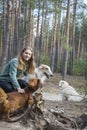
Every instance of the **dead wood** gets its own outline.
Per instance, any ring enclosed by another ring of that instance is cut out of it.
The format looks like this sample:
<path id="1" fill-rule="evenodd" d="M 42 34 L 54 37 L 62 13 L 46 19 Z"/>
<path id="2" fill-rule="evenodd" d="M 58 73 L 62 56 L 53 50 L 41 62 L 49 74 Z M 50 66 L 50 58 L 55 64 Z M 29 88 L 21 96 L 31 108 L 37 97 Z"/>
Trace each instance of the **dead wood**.
<path id="1" fill-rule="evenodd" d="M 21 124 L 27 126 L 29 126 L 29 124 L 33 124 L 31 125 L 34 126 L 35 130 L 77 130 L 77 126 L 75 121 L 66 116 L 62 113 L 61 115 L 61 113 L 57 114 L 59 113 L 53 114 L 56 112 L 52 112 L 48 110 L 43 111 L 42 112 L 40 108 L 36 107 L 32 109 L 26 116 L 27 117 L 25 117 L 21 120 Z"/>
<path id="2" fill-rule="evenodd" d="M 76 120 L 77 123 L 80 130 L 81 128 L 81 130 L 84 129 L 87 125 L 87 113 L 83 113 L 83 114 L 77 117 Z"/>

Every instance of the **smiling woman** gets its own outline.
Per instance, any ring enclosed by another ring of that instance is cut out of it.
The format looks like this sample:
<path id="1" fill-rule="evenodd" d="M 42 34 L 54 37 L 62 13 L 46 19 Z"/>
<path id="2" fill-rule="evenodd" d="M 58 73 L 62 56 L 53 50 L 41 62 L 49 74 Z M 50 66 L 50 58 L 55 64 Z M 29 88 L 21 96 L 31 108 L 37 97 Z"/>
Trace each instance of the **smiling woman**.
<path id="1" fill-rule="evenodd" d="M 10 60 L 5 66 L 2 71 L 0 75 L 0 86 L 6 93 L 9 92 L 16 91 L 16 90 L 20 93 L 25 93 L 24 88 L 26 87 L 27 83 L 23 80 L 20 78 L 23 76 L 29 74 L 27 75 L 32 74 L 34 74 L 35 65 L 34 61 L 34 57 L 33 53 L 32 48 L 31 48 L 27 46 L 28 47 L 23 48 L 23 49 L 18 56 L 18 57 L 15 58 Z"/>
<path id="2" fill-rule="evenodd" d="M 30 59 L 32 54 L 31 50 L 27 49 L 28 50 L 24 51 L 23 56 L 23 60 L 27 61 L 26 62 Z"/>

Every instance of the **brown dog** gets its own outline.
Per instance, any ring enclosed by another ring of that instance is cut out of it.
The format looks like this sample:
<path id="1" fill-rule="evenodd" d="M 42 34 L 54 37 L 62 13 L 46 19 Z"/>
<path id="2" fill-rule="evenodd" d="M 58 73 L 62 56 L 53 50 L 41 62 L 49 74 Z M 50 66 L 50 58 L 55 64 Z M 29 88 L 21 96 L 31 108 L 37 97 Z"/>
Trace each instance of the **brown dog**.
<path id="1" fill-rule="evenodd" d="M 29 104 L 30 105 L 32 106 L 34 103 L 34 99 L 32 95 L 32 93 L 36 91 L 40 86 L 40 80 L 38 78 L 34 78 L 30 80 L 29 79 L 28 87 L 25 88 L 25 93 L 21 94 L 17 92 L 13 92 L 9 93 L 6 94 L 0 87 L 0 115 L 1 117 L 3 113 L 6 113 L 6 119 L 10 120 L 10 115 L 8 115 L 12 112 L 15 112 L 16 110 L 24 107 Z"/>

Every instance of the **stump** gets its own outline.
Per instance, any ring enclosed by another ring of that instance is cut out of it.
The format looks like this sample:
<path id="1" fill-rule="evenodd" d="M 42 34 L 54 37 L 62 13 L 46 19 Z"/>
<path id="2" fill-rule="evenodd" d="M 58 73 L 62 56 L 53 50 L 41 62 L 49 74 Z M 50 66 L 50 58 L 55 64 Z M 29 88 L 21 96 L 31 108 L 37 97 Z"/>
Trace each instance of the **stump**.
<path id="1" fill-rule="evenodd" d="M 77 126 L 76 121 L 75 121 L 72 119 L 71 119 L 65 115 L 63 114 L 65 113 L 61 113 L 57 111 L 53 110 L 49 110 L 41 111 L 40 108 L 36 108 L 32 109 L 21 121 L 21 124 L 26 126 L 27 128 L 29 125 L 33 126 L 33 130 L 76 130 L 77 128 Z"/>

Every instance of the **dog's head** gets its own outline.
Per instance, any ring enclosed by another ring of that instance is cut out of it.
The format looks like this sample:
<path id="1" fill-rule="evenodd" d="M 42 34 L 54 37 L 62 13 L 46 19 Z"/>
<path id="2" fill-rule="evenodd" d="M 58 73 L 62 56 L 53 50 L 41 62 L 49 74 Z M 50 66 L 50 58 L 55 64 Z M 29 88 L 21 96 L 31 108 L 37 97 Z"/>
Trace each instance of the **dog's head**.
<path id="1" fill-rule="evenodd" d="M 34 97 L 37 102 L 41 101 L 43 98 L 43 97 L 42 93 L 35 93 Z"/>
<path id="2" fill-rule="evenodd" d="M 38 75 L 41 74 L 39 75 L 43 75 L 46 74 L 44 75 L 51 77 L 49 76 L 53 76 L 53 74 L 50 67 L 48 65 L 42 64 L 38 67 Z M 37 74 L 37 70 L 36 68 L 36 72 Z M 41 78 L 41 77 L 40 76 L 40 78 Z M 47 78 L 48 78 L 48 77 L 47 76 Z"/>
<path id="3" fill-rule="evenodd" d="M 34 91 L 36 91 L 40 86 L 40 79 L 36 78 L 31 78 L 33 79 L 30 79 L 28 83 L 29 87 L 30 88 Z"/>
<path id="4" fill-rule="evenodd" d="M 69 86 L 69 83 L 63 80 L 60 80 L 59 83 L 59 85 L 58 85 L 60 89 L 63 89 Z"/>
<path id="5" fill-rule="evenodd" d="M 44 107 L 44 102 L 42 93 L 38 93 L 36 92 L 34 96 L 34 98 L 36 106 L 37 107 L 42 111 Z"/>

